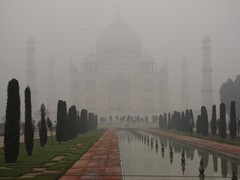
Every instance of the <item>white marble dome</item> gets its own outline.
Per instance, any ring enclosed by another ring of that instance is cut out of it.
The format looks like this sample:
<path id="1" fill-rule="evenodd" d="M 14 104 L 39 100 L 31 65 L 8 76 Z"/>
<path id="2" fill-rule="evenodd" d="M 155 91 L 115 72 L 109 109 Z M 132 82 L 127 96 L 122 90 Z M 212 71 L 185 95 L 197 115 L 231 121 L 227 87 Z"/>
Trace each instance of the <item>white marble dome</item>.
<path id="1" fill-rule="evenodd" d="M 96 45 L 96 51 L 98 56 L 115 56 L 124 55 L 128 56 L 140 55 L 141 51 L 141 42 L 139 37 L 137 33 L 133 31 L 130 27 L 119 18 L 117 18 L 114 22 L 101 33 L 97 40 Z"/>

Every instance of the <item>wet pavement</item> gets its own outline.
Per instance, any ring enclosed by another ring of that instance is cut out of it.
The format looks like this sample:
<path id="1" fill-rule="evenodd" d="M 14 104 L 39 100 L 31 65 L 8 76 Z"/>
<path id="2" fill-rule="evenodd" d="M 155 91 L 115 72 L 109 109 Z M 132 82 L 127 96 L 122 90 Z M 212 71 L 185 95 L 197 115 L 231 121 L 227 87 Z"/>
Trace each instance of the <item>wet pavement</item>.
<path id="1" fill-rule="evenodd" d="M 120 158 L 119 150 L 118 145 L 118 141 L 117 130 L 115 129 L 108 129 L 104 134 L 86 153 L 77 161 L 75 163 L 61 178 L 61 180 L 76 180 L 74 179 L 83 180 L 122 180 L 122 174 Z"/>

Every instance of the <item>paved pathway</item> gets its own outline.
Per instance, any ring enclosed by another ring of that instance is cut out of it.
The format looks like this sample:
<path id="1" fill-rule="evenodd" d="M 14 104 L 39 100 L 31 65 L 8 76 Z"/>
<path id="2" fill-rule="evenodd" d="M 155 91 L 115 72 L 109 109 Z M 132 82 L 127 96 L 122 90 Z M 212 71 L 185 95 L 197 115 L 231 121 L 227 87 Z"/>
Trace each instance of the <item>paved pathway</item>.
<path id="1" fill-rule="evenodd" d="M 118 147 L 118 143 L 117 130 L 115 129 L 108 129 L 104 134 L 86 153 L 61 177 L 61 180 L 76 180 L 74 179 L 83 180 L 122 180 L 121 174 L 121 169 L 120 156 Z"/>
<path id="2" fill-rule="evenodd" d="M 178 141 L 181 141 L 199 146 L 201 146 L 210 149 L 214 151 L 218 151 L 219 153 L 231 155 L 235 158 L 240 159 L 240 147 L 238 147 L 231 145 L 215 142 L 201 139 L 187 136 L 171 133 L 168 132 L 155 129 L 148 129 L 147 131 L 164 136 L 165 136 Z"/>

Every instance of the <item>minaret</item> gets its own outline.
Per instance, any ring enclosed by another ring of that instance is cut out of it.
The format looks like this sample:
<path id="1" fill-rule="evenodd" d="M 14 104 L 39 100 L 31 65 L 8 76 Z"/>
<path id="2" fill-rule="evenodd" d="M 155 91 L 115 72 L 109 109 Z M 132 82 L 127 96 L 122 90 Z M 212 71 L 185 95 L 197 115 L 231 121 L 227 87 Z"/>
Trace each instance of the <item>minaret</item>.
<path id="1" fill-rule="evenodd" d="M 188 68 L 187 59 L 185 58 L 184 57 L 181 61 L 181 108 L 179 109 L 185 110 L 189 108 L 189 102 L 188 85 Z"/>
<path id="2" fill-rule="evenodd" d="M 55 63 L 53 59 L 52 59 L 48 61 L 48 98 L 47 96 L 48 100 L 47 108 L 49 111 L 49 115 L 51 120 L 54 121 L 56 120 L 56 111 L 57 105 L 55 93 Z"/>
<path id="3" fill-rule="evenodd" d="M 213 104 L 213 97 L 212 80 L 212 76 L 211 59 L 211 46 L 210 42 L 211 42 L 210 38 L 206 35 L 202 40 L 203 44 L 202 49 L 203 53 L 202 60 L 202 105 L 206 106 L 207 109 L 210 109 Z"/>
<path id="4" fill-rule="evenodd" d="M 27 46 L 26 51 L 27 49 L 27 67 L 26 72 L 27 86 L 29 86 L 31 91 L 31 95 L 32 109 L 32 116 L 34 117 L 36 112 L 37 112 L 38 107 L 37 106 L 37 95 L 36 78 L 36 73 L 35 56 L 35 52 L 36 50 L 35 45 L 35 41 L 32 36 L 27 40 Z"/>
<path id="5" fill-rule="evenodd" d="M 69 86 L 70 85 L 69 89 L 70 91 L 70 104 L 73 105 L 75 105 L 78 109 L 80 106 L 79 101 L 80 99 L 79 94 L 80 90 L 79 81 L 78 71 L 75 66 L 72 60 L 71 60 L 69 68 L 69 73 L 70 73 L 69 77 L 70 77 L 69 83 L 70 82 Z"/>

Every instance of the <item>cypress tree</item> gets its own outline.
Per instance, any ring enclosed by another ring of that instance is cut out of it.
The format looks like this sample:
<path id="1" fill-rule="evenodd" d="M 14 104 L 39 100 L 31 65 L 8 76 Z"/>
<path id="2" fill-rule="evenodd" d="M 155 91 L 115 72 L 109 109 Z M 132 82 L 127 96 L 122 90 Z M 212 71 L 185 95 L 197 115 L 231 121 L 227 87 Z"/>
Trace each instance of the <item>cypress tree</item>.
<path id="1" fill-rule="evenodd" d="M 190 118 L 189 111 L 187 108 L 185 111 L 185 122 L 184 120 L 185 126 L 185 131 L 189 131 L 189 118 L 190 120 L 189 116 Z"/>
<path id="2" fill-rule="evenodd" d="M 20 105 L 19 86 L 18 82 L 15 78 L 8 82 L 7 97 L 6 118 L 4 133 L 4 154 L 5 162 L 8 163 L 15 163 L 18 157 L 19 151 L 19 147 L 20 143 L 19 139 L 20 133 Z"/>
<path id="3" fill-rule="evenodd" d="M 201 114 L 202 128 L 202 135 L 204 135 L 204 136 L 208 135 L 209 126 L 208 121 L 208 117 L 207 110 L 205 106 L 202 106 L 201 109 Z"/>
<path id="4" fill-rule="evenodd" d="M 49 118 L 48 116 L 47 119 L 47 126 L 49 129 L 52 137 L 53 126 L 52 122 Z"/>
<path id="5" fill-rule="evenodd" d="M 185 115 L 183 110 L 180 117 L 181 119 L 181 131 L 184 132 L 185 132 L 186 128 L 185 125 L 186 127 L 185 119 Z"/>
<path id="6" fill-rule="evenodd" d="M 193 133 L 193 129 L 195 126 L 193 112 L 191 108 L 189 111 L 189 130 L 191 134 Z"/>
<path id="7" fill-rule="evenodd" d="M 94 130 L 96 130 L 98 125 L 98 116 L 99 115 L 95 114 L 94 119 Z"/>
<path id="8" fill-rule="evenodd" d="M 231 101 L 230 112 L 230 135 L 232 139 L 235 139 L 236 137 L 236 132 L 237 128 L 236 123 L 236 113 L 235 102 L 233 101 Z"/>
<path id="9" fill-rule="evenodd" d="M 46 115 L 46 111 L 45 106 L 43 103 L 41 106 L 40 112 L 41 110 L 41 114 L 40 129 L 40 145 L 43 149 L 46 144 L 47 142 L 47 132 L 46 121 L 45 117 Z"/>
<path id="10" fill-rule="evenodd" d="M 214 137 L 216 135 L 217 127 L 216 111 L 216 105 L 213 105 L 212 108 L 212 112 L 211 127 L 211 132 Z"/>
<path id="11" fill-rule="evenodd" d="M 25 127 L 24 134 L 25 146 L 27 153 L 28 156 L 32 155 L 34 140 L 34 132 L 32 119 L 32 115 L 31 98 L 31 92 L 29 87 L 28 86 L 25 90 Z"/>
<path id="12" fill-rule="evenodd" d="M 161 128 L 162 115 L 160 113 L 158 120 L 158 127 Z"/>
<path id="13" fill-rule="evenodd" d="M 164 113 L 164 123 L 163 121 L 164 124 L 163 125 L 164 129 L 167 129 L 167 113 Z M 147 117 L 147 116 L 146 115 L 146 117 Z"/>
<path id="14" fill-rule="evenodd" d="M 69 138 L 72 139 L 76 137 L 77 135 L 77 115 L 76 106 L 71 106 L 69 109 L 68 118 L 69 130 L 68 128 L 69 134 Z"/>
<path id="15" fill-rule="evenodd" d="M 62 142 L 64 138 L 63 135 L 64 128 L 63 115 L 63 108 L 64 104 L 63 106 L 64 102 L 61 100 L 58 101 L 57 110 L 57 117 L 56 132 L 56 139 L 58 143 L 61 143 Z"/>
<path id="16" fill-rule="evenodd" d="M 81 114 L 81 118 L 83 129 L 83 133 L 88 132 L 88 111 L 85 109 L 84 108 L 82 112 L 84 113 Z"/>
<path id="17" fill-rule="evenodd" d="M 219 129 L 219 133 L 220 137 L 224 139 L 224 137 L 225 139 L 227 135 L 226 132 L 226 108 L 224 103 L 221 103 L 220 106 L 220 116 Z"/>
<path id="18" fill-rule="evenodd" d="M 196 130 L 197 134 L 200 134 L 202 131 L 202 124 L 201 115 L 198 115 L 196 125 Z"/>
<path id="19" fill-rule="evenodd" d="M 63 139 L 64 141 L 68 141 L 69 137 L 69 127 L 68 116 L 67 109 L 67 105 L 65 101 L 63 101 L 63 107 L 62 112 L 63 110 L 62 114 L 63 112 L 62 116 L 63 120 Z"/>
<path id="20" fill-rule="evenodd" d="M 82 109 L 81 112 L 79 119 L 79 124 L 78 122 L 79 126 L 79 133 L 83 134 L 84 132 L 84 122 L 83 117 L 85 112 L 84 111 L 86 110 Z"/>
<path id="21" fill-rule="evenodd" d="M 47 119 L 47 127 L 49 128 L 51 137 L 51 145 L 53 145 L 53 126 L 52 122 L 48 116 Z"/>
<path id="22" fill-rule="evenodd" d="M 171 113 L 169 111 L 168 116 L 168 120 L 167 127 L 168 129 L 172 129 L 172 122 L 171 117 Z"/>

